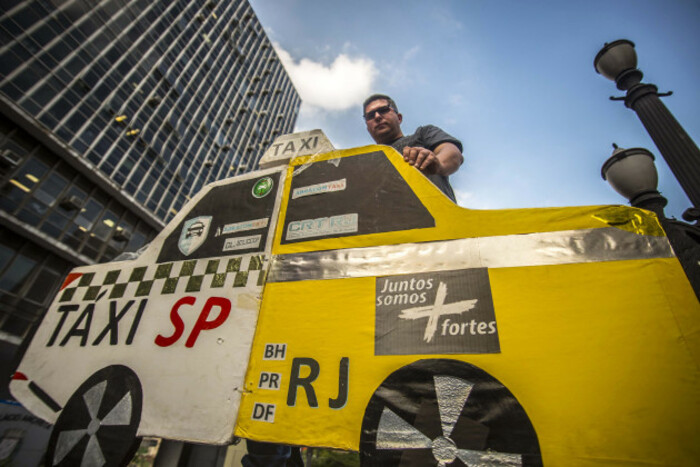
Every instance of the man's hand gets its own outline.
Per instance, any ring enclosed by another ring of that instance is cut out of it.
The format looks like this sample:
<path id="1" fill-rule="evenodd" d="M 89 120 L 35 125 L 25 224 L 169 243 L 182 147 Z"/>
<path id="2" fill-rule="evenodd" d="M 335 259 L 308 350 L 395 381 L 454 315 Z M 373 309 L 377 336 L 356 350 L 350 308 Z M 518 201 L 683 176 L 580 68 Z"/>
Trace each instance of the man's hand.
<path id="1" fill-rule="evenodd" d="M 434 152 L 422 147 L 405 147 L 403 150 L 403 157 L 406 162 L 426 174 L 438 174 L 447 176 L 457 171 L 463 161 L 463 157 L 458 147 L 451 143 L 448 142 L 439 144 L 436 148 Z"/>
<path id="2" fill-rule="evenodd" d="M 419 147 L 405 147 L 403 150 L 403 155 L 404 159 L 408 164 L 413 166 L 427 174 L 434 174 L 439 172 L 440 162 L 435 153 L 425 148 Z"/>

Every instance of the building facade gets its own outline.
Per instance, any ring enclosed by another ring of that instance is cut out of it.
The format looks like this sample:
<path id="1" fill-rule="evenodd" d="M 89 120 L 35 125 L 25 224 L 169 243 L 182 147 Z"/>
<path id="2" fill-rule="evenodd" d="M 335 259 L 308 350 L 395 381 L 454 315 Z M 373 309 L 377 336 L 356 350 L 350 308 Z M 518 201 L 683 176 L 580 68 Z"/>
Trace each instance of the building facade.
<path id="1" fill-rule="evenodd" d="M 0 313 L 0 344 L 16 347 L 40 317 L 68 271 L 78 264 L 110 261 L 123 252 L 135 251 L 147 243 L 206 183 L 254 170 L 265 148 L 279 135 L 292 131 L 301 101 L 253 10 L 246 0 L 33 0 L 29 1 L 3 0 L 0 21 Z"/>

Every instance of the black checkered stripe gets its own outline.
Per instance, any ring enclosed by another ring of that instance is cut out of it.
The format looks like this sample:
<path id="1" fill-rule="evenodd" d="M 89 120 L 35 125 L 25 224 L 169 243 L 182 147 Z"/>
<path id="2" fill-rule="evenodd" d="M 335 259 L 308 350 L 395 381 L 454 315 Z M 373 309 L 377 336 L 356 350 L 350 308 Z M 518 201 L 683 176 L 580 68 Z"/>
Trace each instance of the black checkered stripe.
<path id="1" fill-rule="evenodd" d="M 242 288 L 252 285 L 262 286 L 265 280 L 267 258 L 264 255 L 205 260 L 190 260 L 130 268 L 109 270 L 94 272 L 87 272 L 60 293 L 59 302 L 93 301 L 105 296 L 112 300 L 124 297 L 145 297 L 153 295 L 171 295 L 177 292 L 184 293 L 199 292 L 203 286 L 215 289 Z"/>

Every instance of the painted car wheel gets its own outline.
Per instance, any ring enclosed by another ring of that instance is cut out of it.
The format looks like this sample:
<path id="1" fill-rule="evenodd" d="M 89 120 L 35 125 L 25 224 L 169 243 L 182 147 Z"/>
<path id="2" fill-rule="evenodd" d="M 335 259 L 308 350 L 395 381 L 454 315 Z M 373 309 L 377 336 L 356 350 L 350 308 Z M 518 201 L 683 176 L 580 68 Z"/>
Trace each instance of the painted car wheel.
<path id="1" fill-rule="evenodd" d="M 448 359 L 428 359 L 419 361 L 393 372 L 375 392 L 369 402 L 363 419 L 360 446 L 362 466 L 541 466 L 542 462 L 536 433 L 525 411 L 510 391 L 497 380 L 482 370 L 470 364 Z"/>
<path id="2" fill-rule="evenodd" d="M 142 405 L 142 389 L 137 376 L 127 367 L 114 365 L 103 369 L 94 374 L 79 387 L 67 402 L 56 422 L 49 441 L 46 458 L 46 466 L 125 466 L 130 462 L 139 446 L 140 440 L 136 435 L 140 420 Z"/>

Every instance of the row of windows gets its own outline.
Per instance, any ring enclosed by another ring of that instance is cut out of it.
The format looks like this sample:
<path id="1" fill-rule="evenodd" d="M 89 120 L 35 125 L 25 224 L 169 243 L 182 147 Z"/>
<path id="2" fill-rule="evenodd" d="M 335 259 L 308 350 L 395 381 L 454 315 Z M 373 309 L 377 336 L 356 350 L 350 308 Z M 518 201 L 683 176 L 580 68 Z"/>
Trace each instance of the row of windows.
<path id="1" fill-rule="evenodd" d="M 3 117 L 0 121 L 0 155 L 5 169 L 0 182 L 0 208 L 25 223 L 35 227 L 50 237 L 60 241 L 74 251 L 98 262 L 108 261 L 125 251 L 136 251 L 155 235 L 155 231 L 94 185 L 78 174 L 64 162 L 60 160 Z"/>
<path id="2" fill-rule="evenodd" d="M 23 239 L 4 228 L 0 228 L 0 333 L 18 342 L 28 333 L 32 324 L 39 319 L 60 286 L 61 282 L 70 269 L 75 266 L 28 241 Z"/>
<path id="3" fill-rule="evenodd" d="M 275 55 L 264 40 L 259 40 L 260 24 L 255 22 L 255 34 L 248 34 L 235 55 L 229 52 L 224 28 L 236 22 L 233 6 L 222 12 L 213 8 L 190 4 L 189 9 L 169 7 L 168 14 L 180 11 L 180 20 L 193 17 L 196 11 L 211 11 L 213 28 L 208 33 L 214 40 L 203 34 L 188 42 L 183 35 L 185 28 L 191 28 L 192 23 L 172 22 L 168 33 L 181 32 L 179 39 L 169 38 L 170 48 L 166 54 L 161 48 L 155 51 L 164 57 L 154 70 L 160 81 L 152 73 L 144 77 L 142 67 L 125 56 L 122 63 L 128 63 L 132 73 L 119 88 L 116 84 L 117 76 L 106 76 L 94 87 L 98 74 L 90 68 L 42 114 L 45 124 L 54 124 L 61 113 L 72 112 L 55 131 L 90 160 L 162 219 L 170 219 L 187 197 L 209 182 L 251 168 L 260 156 L 265 134 L 269 144 L 274 130 L 281 131 L 298 107 L 298 98 L 281 66 L 269 60 Z M 255 108 L 263 111 L 273 103 L 280 101 L 282 91 L 295 94 L 296 109 L 288 107 L 281 113 L 269 112 L 265 118 L 250 112 Z M 249 82 L 252 71 L 266 78 L 266 88 L 259 90 L 261 98 L 248 94 L 257 82 Z M 233 61 L 241 50 L 258 59 L 254 69 L 248 59 Z M 237 18 L 244 18 L 253 14 L 244 3 L 235 12 Z M 192 76 L 201 88 L 180 85 Z M 210 118 L 211 109 L 233 109 L 227 113 L 220 110 L 215 119 Z M 98 94 L 107 86 L 112 86 L 111 94 Z M 63 109 L 57 116 L 50 115 L 57 108 Z M 248 113 L 239 112 L 240 108 L 250 109 Z M 264 120 L 251 125 L 249 120 Z M 33 94 L 24 100 L 30 103 Z M 236 86 L 229 85 L 235 79 Z M 50 94 L 56 96 L 55 88 Z"/>
<path id="4" fill-rule="evenodd" d="M 75 51 L 70 60 L 65 60 L 59 65 L 60 60 L 54 61 L 46 60 L 45 54 L 40 56 L 36 60 L 55 72 L 57 76 L 54 80 L 54 90 L 68 88 L 72 80 L 89 67 L 90 71 L 79 78 L 84 86 L 94 86 L 99 76 L 103 76 L 103 85 L 96 90 L 98 99 L 103 100 L 125 80 L 126 74 L 139 65 L 133 57 L 144 55 L 154 63 L 165 51 L 162 45 L 168 37 L 162 37 L 166 27 L 165 17 L 153 24 L 160 29 L 146 33 L 146 20 L 155 20 L 162 11 L 156 11 L 160 4 L 154 4 L 149 12 L 156 13 L 153 17 L 144 17 L 130 25 L 126 22 L 116 29 L 124 30 L 121 36 L 112 34 L 106 26 L 90 37 L 85 37 L 79 42 L 71 37 L 72 31 L 60 38 L 55 45 L 61 45 L 68 51 Z M 139 10 L 138 2 L 132 2 L 129 7 L 113 18 L 112 24 L 120 19 L 135 20 L 132 13 Z M 62 120 L 63 114 L 60 107 L 55 110 L 53 106 L 47 109 L 49 115 L 44 123 L 51 127 L 54 120 Z M 134 42 L 128 33 L 134 31 L 133 38 L 141 38 L 136 44 L 140 49 L 134 48 Z M 24 62 L 29 70 L 34 63 L 28 56 Z M 34 102 L 44 109 L 47 103 L 35 98 Z M 157 38 L 161 38 L 160 44 L 154 51 L 152 46 Z M 132 90 L 126 90 L 121 99 L 126 99 Z M 33 86 L 33 80 L 22 80 L 28 86 Z M 94 44 L 98 39 L 105 40 L 105 44 Z M 45 92 L 42 94 L 56 96 L 55 93 Z M 63 80 L 59 79 L 61 75 L 68 77 Z M 33 95 L 34 91 L 27 93 Z"/>
<path id="5" fill-rule="evenodd" d="M 37 71 L 44 75 L 45 68 L 52 69 L 55 75 L 51 77 L 37 89 L 29 93 L 32 102 L 27 102 L 25 106 L 29 108 L 30 113 L 38 112 L 48 104 L 44 99 L 54 97 L 55 105 L 47 108 L 42 121 L 50 127 L 68 111 L 80 97 L 80 91 L 84 94 L 85 88 L 96 84 L 96 77 L 104 76 L 102 85 L 94 90 L 97 104 L 90 111 L 82 113 L 93 114 L 101 102 L 105 100 L 113 90 L 117 90 L 115 97 L 128 98 L 131 89 L 122 94 L 123 89 L 117 89 L 128 71 L 139 66 L 131 57 L 145 55 L 155 64 L 156 58 L 164 54 L 163 44 L 169 42 L 168 37 L 163 37 L 166 25 L 163 19 L 155 25 L 161 28 L 146 34 L 137 21 L 128 31 L 136 31 L 135 37 L 142 37 L 136 44 L 142 48 L 130 50 L 122 44 L 134 44 L 128 37 L 117 40 L 116 36 L 105 38 L 108 31 L 105 29 L 92 36 L 92 41 L 84 40 L 82 45 L 75 41 L 69 42 L 72 38 L 68 34 L 56 43 L 68 50 L 75 49 L 77 54 L 69 63 L 64 62 L 58 67 L 58 62 L 44 63 L 45 67 Z M 100 57 L 100 49 L 91 42 L 99 38 L 107 41 L 114 46 Z M 91 69 L 78 79 L 80 85 L 73 89 L 69 85 L 71 80 L 89 65 Z M 26 63 L 25 69 L 31 70 L 33 64 L 30 53 L 20 63 Z M 152 54 L 147 54 L 156 38 L 160 37 L 159 50 L 152 50 Z M 19 81 L 31 86 L 35 79 L 19 79 L 6 84 L 12 85 Z M 70 87 L 70 94 L 61 98 L 57 97 L 59 91 Z M 123 61 L 113 70 L 113 76 L 106 76 L 118 58 Z M 103 63 L 103 59 L 109 56 L 110 52 L 114 52 L 115 61 Z M 125 11 L 137 10 L 137 5 L 134 1 Z M 84 118 L 80 118 L 72 124 L 85 123 Z M 59 79 L 62 73 L 69 77 L 65 80 Z M 77 65 L 74 70 L 70 65 L 77 60 Z M 160 4 L 156 4 L 149 12 L 153 12 Z M 124 13 L 115 17 L 122 18 L 128 16 Z M 21 95 L 11 96 L 21 100 Z M 35 61 L 42 62 L 42 56 Z M 145 38 L 155 38 L 149 42 Z M 18 41 L 14 46 L 22 46 Z M 11 50 L 5 55 L 13 55 Z M 190 11 L 190 19 L 194 16 Z M 176 9 L 176 4 L 170 10 Z M 10 62 L 3 59 L 3 63 Z M 36 72 L 31 76 L 38 76 Z M 150 19 L 155 20 L 157 15 Z M 66 69 L 71 72 L 66 74 Z"/>
<path id="6" fill-rule="evenodd" d="M 132 50 L 132 55 L 127 54 L 127 49 L 119 50 L 116 57 L 122 57 L 122 62 L 116 71 L 123 70 L 127 71 L 140 65 L 130 61 L 131 55 L 138 56 L 145 55 L 149 57 L 153 56 L 146 53 L 148 51 L 151 44 L 146 44 L 145 40 L 142 40 L 135 45 L 146 45 L 146 47 L 140 50 Z M 78 50 L 78 54 L 82 54 L 86 57 L 84 61 L 80 63 L 78 68 L 81 70 L 85 68 L 90 61 L 90 57 L 97 57 L 99 54 L 99 48 L 95 47 L 91 49 L 86 48 L 92 44 L 88 42 L 83 45 L 83 49 Z M 61 80 L 55 77 L 53 78 L 56 82 L 52 89 L 51 87 L 41 94 L 47 96 L 56 96 L 58 89 L 66 88 L 69 83 L 65 82 L 61 84 Z M 91 71 L 98 71 L 100 75 L 105 75 L 111 66 L 109 65 L 102 67 L 98 61 L 91 64 Z M 156 45 L 161 46 L 164 42 L 167 43 L 171 42 L 167 36 L 163 38 L 164 26 L 160 21 L 161 30 L 155 32 L 163 39 Z M 90 74 L 94 79 L 88 79 L 90 73 L 86 73 L 85 76 L 80 78 L 80 81 L 84 81 L 82 84 L 90 86 L 90 85 L 94 84 L 94 80 L 95 73 Z M 58 69 L 55 63 L 53 65 L 47 62 L 46 66 L 58 74 L 61 72 L 65 72 L 65 66 L 69 66 L 64 63 L 62 67 Z M 59 99 L 59 107 L 64 111 L 69 107 L 66 102 L 61 102 Z M 41 99 L 34 99 L 35 103 L 40 107 L 46 104 L 46 102 L 42 102 Z M 153 34 L 145 34 L 145 31 L 139 31 L 141 37 L 148 37 Z M 77 97 L 76 94 L 67 97 L 73 97 L 67 100 L 74 102 Z M 110 83 L 111 89 L 115 89 L 117 86 L 114 82 Z M 104 100 L 108 95 L 98 95 L 97 97 Z M 101 33 L 102 34 L 96 34 L 92 37 L 102 37 L 105 35 Z M 185 14 L 190 13 L 189 18 L 192 19 L 192 11 L 186 11 Z M 32 83 L 32 80 L 23 79 L 20 81 Z M 46 123 L 51 126 L 52 121 L 50 117 Z M 119 45 L 119 42 L 112 39 L 112 42 L 115 42 L 115 47 Z M 164 51 L 161 47 L 160 51 L 160 55 L 164 55 Z M 176 53 L 177 49 L 173 48 L 170 53 Z M 167 56 L 163 58 L 166 63 L 169 61 Z M 31 56 L 27 56 L 25 62 L 30 60 Z M 175 23 L 172 29 L 174 29 L 179 25 Z M 53 107 L 47 110 L 50 112 L 55 109 Z M 136 28 L 139 25 L 137 24 L 129 30 Z M 111 81 L 108 76 L 104 81 Z M 173 6 L 169 12 L 171 13 L 174 8 Z M 172 35 L 172 30 L 167 33 Z M 76 75 L 77 71 L 71 74 L 72 75 Z M 130 8 L 134 8 L 134 6 L 130 4 Z M 193 34 L 187 34 L 184 36 L 190 36 Z M 42 69 L 42 74 L 46 70 Z M 58 118 L 60 121 L 60 111 Z M 104 90 L 104 87 L 99 90 Z M 121 90 L 118 90 L 118 95 L 119 93 Z M 75 57 L 79 59 L 81 57 Z"/>

